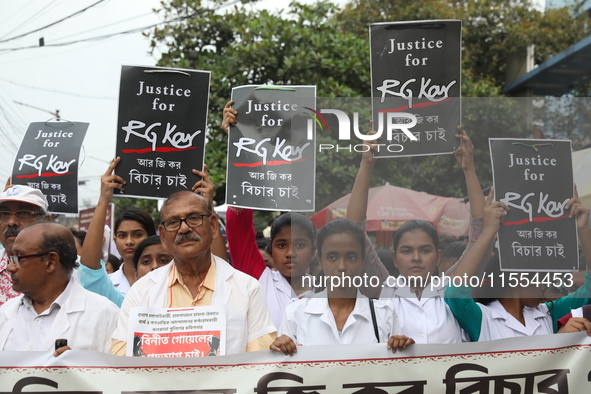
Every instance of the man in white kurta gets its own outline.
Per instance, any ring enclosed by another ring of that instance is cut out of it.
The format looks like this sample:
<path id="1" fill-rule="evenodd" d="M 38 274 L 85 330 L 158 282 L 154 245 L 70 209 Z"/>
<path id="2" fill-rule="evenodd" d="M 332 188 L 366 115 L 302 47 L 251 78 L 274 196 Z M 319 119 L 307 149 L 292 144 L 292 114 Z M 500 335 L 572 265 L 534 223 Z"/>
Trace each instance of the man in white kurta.
<path id="1" fill-rule="evenodd" d="M 213 213 L 210 201 L 197 194 L 187 191 L 173 194 L 165 203 L 161 211 L 161 222 L 159 229 L 163 246 L 174 258 L 170 264 L 149 273 L 134 284 L 123 302 L 111 352 L 117 355 L 126 355 L 130 310 L 134 307 L 174 308 L 181 307 L 219 306 L 225 308 L 226 318 L 226 354 L 234 354 L 249 351 L 266 350 L 274 340 L 276 329 L 272 322 L 260 284 L 253 278 L 232 268 L 227 262 L 210 254 L 212 241 L 218 234 L 218 225 L 217 216 Z"/>

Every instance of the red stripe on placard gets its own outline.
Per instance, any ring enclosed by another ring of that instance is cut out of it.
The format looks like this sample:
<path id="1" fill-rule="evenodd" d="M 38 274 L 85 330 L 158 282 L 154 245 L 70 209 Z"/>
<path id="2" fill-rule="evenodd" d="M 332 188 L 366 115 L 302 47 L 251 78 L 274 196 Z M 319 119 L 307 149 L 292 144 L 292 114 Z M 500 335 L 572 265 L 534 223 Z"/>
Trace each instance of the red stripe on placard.
<path id="1" fill-rule="evenodd" d="M 163 147 L 159 147 L 154 150 L 157 152 L 164 152 L 179 151 L 183 151 L 192 149 L 196 149 L 198 147 L 192 147 L 180 149 L 181 148 Z M 124 153 L 144 153 L 151 152 L 153 148 L 147 148 L 143 149 L 136 149 L 138 150 L 130 149 L 125 149 L 121 151 Z"/>
<path id="2" fill-rule="evenodd" d="M 413 105 L 412 109 L 418 109 L 426 107 L 440 104 L 450 100 L 452 100 L 452 98 L 448 98 L 440 102 L 430 102 L 420 103 Z M 409 109 L 408 105 L 394 109 L 380 110 L 379 113 L 400 112 Z"/>
<path id="3" fill-rule="evenodd" d="M 65 175 L 72 174 L 72 172 L 68 172 L 66 173 L 61 174 L 53 173 L 43 173 L 40 175 L 36 174 L 28 175 L 18 175 L 15 177 L 19 179 L 22 178 L 26 178 L 45 177 L 61 176 Z"/>
<path id="4" fill-rule="evenodd" d="M 291 161 L 269 161 L 265 164 L 262 163 L 264 162 L 248 163 L 233 163 L 234 166 L 239 167 L 256 167 L 264 165 L 268 165 L 275 166 L 285 164 L 291 164 L 306 160 L 308 159 L 299 159 L 301 160 Z"/>
<path id="5" fill-rule="evenodd" d="M 555 218 L 546 217 L 542 217 L 532 218 L 531 222 L 539 223 L 549 221 L 553 221 L 568 217 L 567 215 L 565 215 Z M 529 222 L 531 221 L 528 219 L 522 219 L 524 220 L 510 222 L 506 222 L 502 223 L 504 226 L 517 225 L 521 225 Z"/>

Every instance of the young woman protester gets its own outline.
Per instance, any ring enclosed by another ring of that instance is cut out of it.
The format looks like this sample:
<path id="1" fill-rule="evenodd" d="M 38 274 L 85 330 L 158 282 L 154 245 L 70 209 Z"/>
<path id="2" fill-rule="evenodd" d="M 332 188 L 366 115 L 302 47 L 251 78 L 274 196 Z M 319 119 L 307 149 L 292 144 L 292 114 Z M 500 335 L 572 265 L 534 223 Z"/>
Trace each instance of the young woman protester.
<path id="1" fill-rule="evenodd" d="M 293 298 L 302 297 L 306 292 L 311 291 L 312 277 L 307 274 L 315 252 L 316 231 L 312 222 L 306 216 L 296 213 L 287 213 L 280 216 L 275 220 L 271 228 L 271 252 L 276 271 L 273 271 L 267 267 L 256 243 L 256 232 L 253 225 L 254 210 L 230 207 L 226 214 L 226 231 L 231 259 L 233 267 L 258 279 L 264 289 L 268 305 L 273 322 L 278 327 L 281 321 L 285 308 Z M 233 100 L 225 105 L 222 126 L 227 134 L 229 125 L 236 125 L 238 113 L 231 107 Z M 387 270 L 381 266 L 382 270 L 387 274 Z M 375 273 L 371 271 L 367 271 L 370 275 Z M 368 266 L 363 269 L 368 270 Z"/>
<path id="2" fill-rule="evenodd" d="M 548 334 L 556 332 L 558 319 L 575 309 L 591 302 L 591 275 L 588 268 L 585 278 L 585 284 L 574 293 L 550 302 L 544 302 L 544 288 L 533 285 L 526 287 L 509 287 L 501 289 L 501 298 L 491 299 L 485 304 L 474 301 L 471 297 L 472 288 L 468 286 L 449 286 L 446 291 L 446 301 L 460 324 L 473 341 L 482 341 L 500 339 L 511 337 Z M 484 229 L 473 247 L 461 259 L 453 271 L 454 275 L 470 277 L 477 274 L 482 259 L 487 253 L 487 246 L 495 236 L 508 208 L 505 204 L 498 202 L 492 203 L 493 191 L 491 190 L 486 202 L 484 213 Z M 576 221 L 580 240 L 587 262 L 591 261 L 591 230 L 588 225 L 589 210 L 580 203 L 576 194 L 567 204 L 565 209 L 570 209 L 569 218 Z"/>
<path id="3" fill-rule="evenodd" d="M 394 352 L 398 349 L 403 349 L 414 342 L 411 338 L 401 335 L 397 316 L 392 304 L 387 301 L 374 301 L 362 295 L 358 289 L 352 285 L 354 278 L 362 275 L 365 252 L 365 240 L 363 231 L 354 223 L 345 219 L 338 219 L 328 223 L 319 231 L 317 239 L 318 247 L 318 258 L 327 280 L 327 288 L 311 297 L 296 300 L 287 306 L 277 337 L 270 348 L 275 351 L 290 355 L 297 352 L 296 344 L 304 346 L 342 344 L 387 343 L 387 347 Z M 339 280 L 333 282 L 332 276 Z"/>
<path id="4" fill-rule="evenodd" d="M 143 240 L 138 246 L 135 252 L 133 262 L 138 279 L 144 276 L 150 272 L 156 269 L 164 266 L 171 262 L 173 258 L 164 248 L 158 235 L 153 235 Z"/>
<path id="5" fill-rule="evenodd" d="M 411 335 L 417 343 L 455 343 L 466 339 L 459 325 L 443 297 L 445 287 L 442 280 L 438 283 L 432 282 L 433 276 L 437 276 L 441 255 L 439 247 L 439 237 L 432 224 L 419 220 L 412 220 L 403 224 L 395 233 L 392 255 L 395 265 L 401 273 L 398 277 L 380 277 L 383 287 L 376 288 L 380 299 L 391 300 L 398 315 L 402 334 Z M 461 145 L 453 152 L 464 173 L 470 202 L 471 217 L 470 234 L 470 245 L 476 241 L 476 236 L 482 229 L 482 213 L 484 206 L 484 196 L 477 177 L 474 165 L 474 148 L 466 132 L 458 126 L 457 137 Z M 365 222 L 371 173 L 376 160 L 370 149 L 363 154 L 347 210 L 347 218 L 355 222 L 365 231 Z M 382 265 L 370 240 L 366 235 L 366 258 L 370 265 Z M 370 148 L 374 148 L 373 144 L 368 144 Z"/>

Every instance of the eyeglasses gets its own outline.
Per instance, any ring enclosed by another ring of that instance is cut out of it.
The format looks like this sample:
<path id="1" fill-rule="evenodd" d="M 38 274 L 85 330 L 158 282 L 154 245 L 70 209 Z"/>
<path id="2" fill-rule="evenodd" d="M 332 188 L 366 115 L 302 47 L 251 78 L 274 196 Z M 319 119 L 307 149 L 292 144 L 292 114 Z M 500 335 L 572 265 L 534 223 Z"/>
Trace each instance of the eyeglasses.
<path id="1" fill-rule="evenodd" d="M 19 256 L 9 256 L 9 260 L 16 266 L 19 268 L 20 268 L 22 258 L 23 259 L 28 258 L 39 257 L 44 256 L 49 254 L 49 252 L 47 253 L 33 254 L 29 255 Z"/>
<path id="2" fill-rule="evenodd" d="M 204 214 L 192 214 L 183 219 L 177 218 L 172 218 L 168 220 L 161 222 L 165 230 L 169 232 L 178 231 L 182 225 L 182 221 L 186 223 L 188 227 L 193 228 L 200 227 L 203 223 L 204 217 L 209 217 L 212 215 Z"/>
<path id="3" fill-rule="evenodd" d="M 33 218 L 44 214 L 44 212 L 40 211 L 23 210 L 15 211 L 2 210 L 0 213 L 0 223 L 8 221 L 11 215 L 14 214 L 19 221 L 29 221 Z"/>

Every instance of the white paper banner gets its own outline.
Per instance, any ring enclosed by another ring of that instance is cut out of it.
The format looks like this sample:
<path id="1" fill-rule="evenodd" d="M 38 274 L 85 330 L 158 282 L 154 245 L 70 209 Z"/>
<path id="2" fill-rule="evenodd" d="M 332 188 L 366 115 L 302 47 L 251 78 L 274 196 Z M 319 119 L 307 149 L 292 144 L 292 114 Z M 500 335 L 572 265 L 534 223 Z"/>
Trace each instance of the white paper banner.
<path id="1" fill-rule="evenodd" d="M 220 356 L 226 354 L 226 316 L 224 307 L 210 306 L 206 307 L 186 308 L 163 308 L 135 307 L 130 309 L 127 356 L 146 357 L 191 357 Z"/>
<path id="2" fill-rule="evenodd" d="M 488 342 L 442 345 L 413 345 L 406 350 L 392 355 L 384 344 L 319 347 L 301 347 L 294 358 L 267 351 L 220 357 L 159 359 L 119 357 L 97 352 L 69 351 L 56 359 L 48 352 L 0 352 L 0 393 L 187 393 L 192 394 L 265 393 L 350 393 L 464 393 L 590 393 L 591 339 L 583 333 L 516 338 Z"/>

